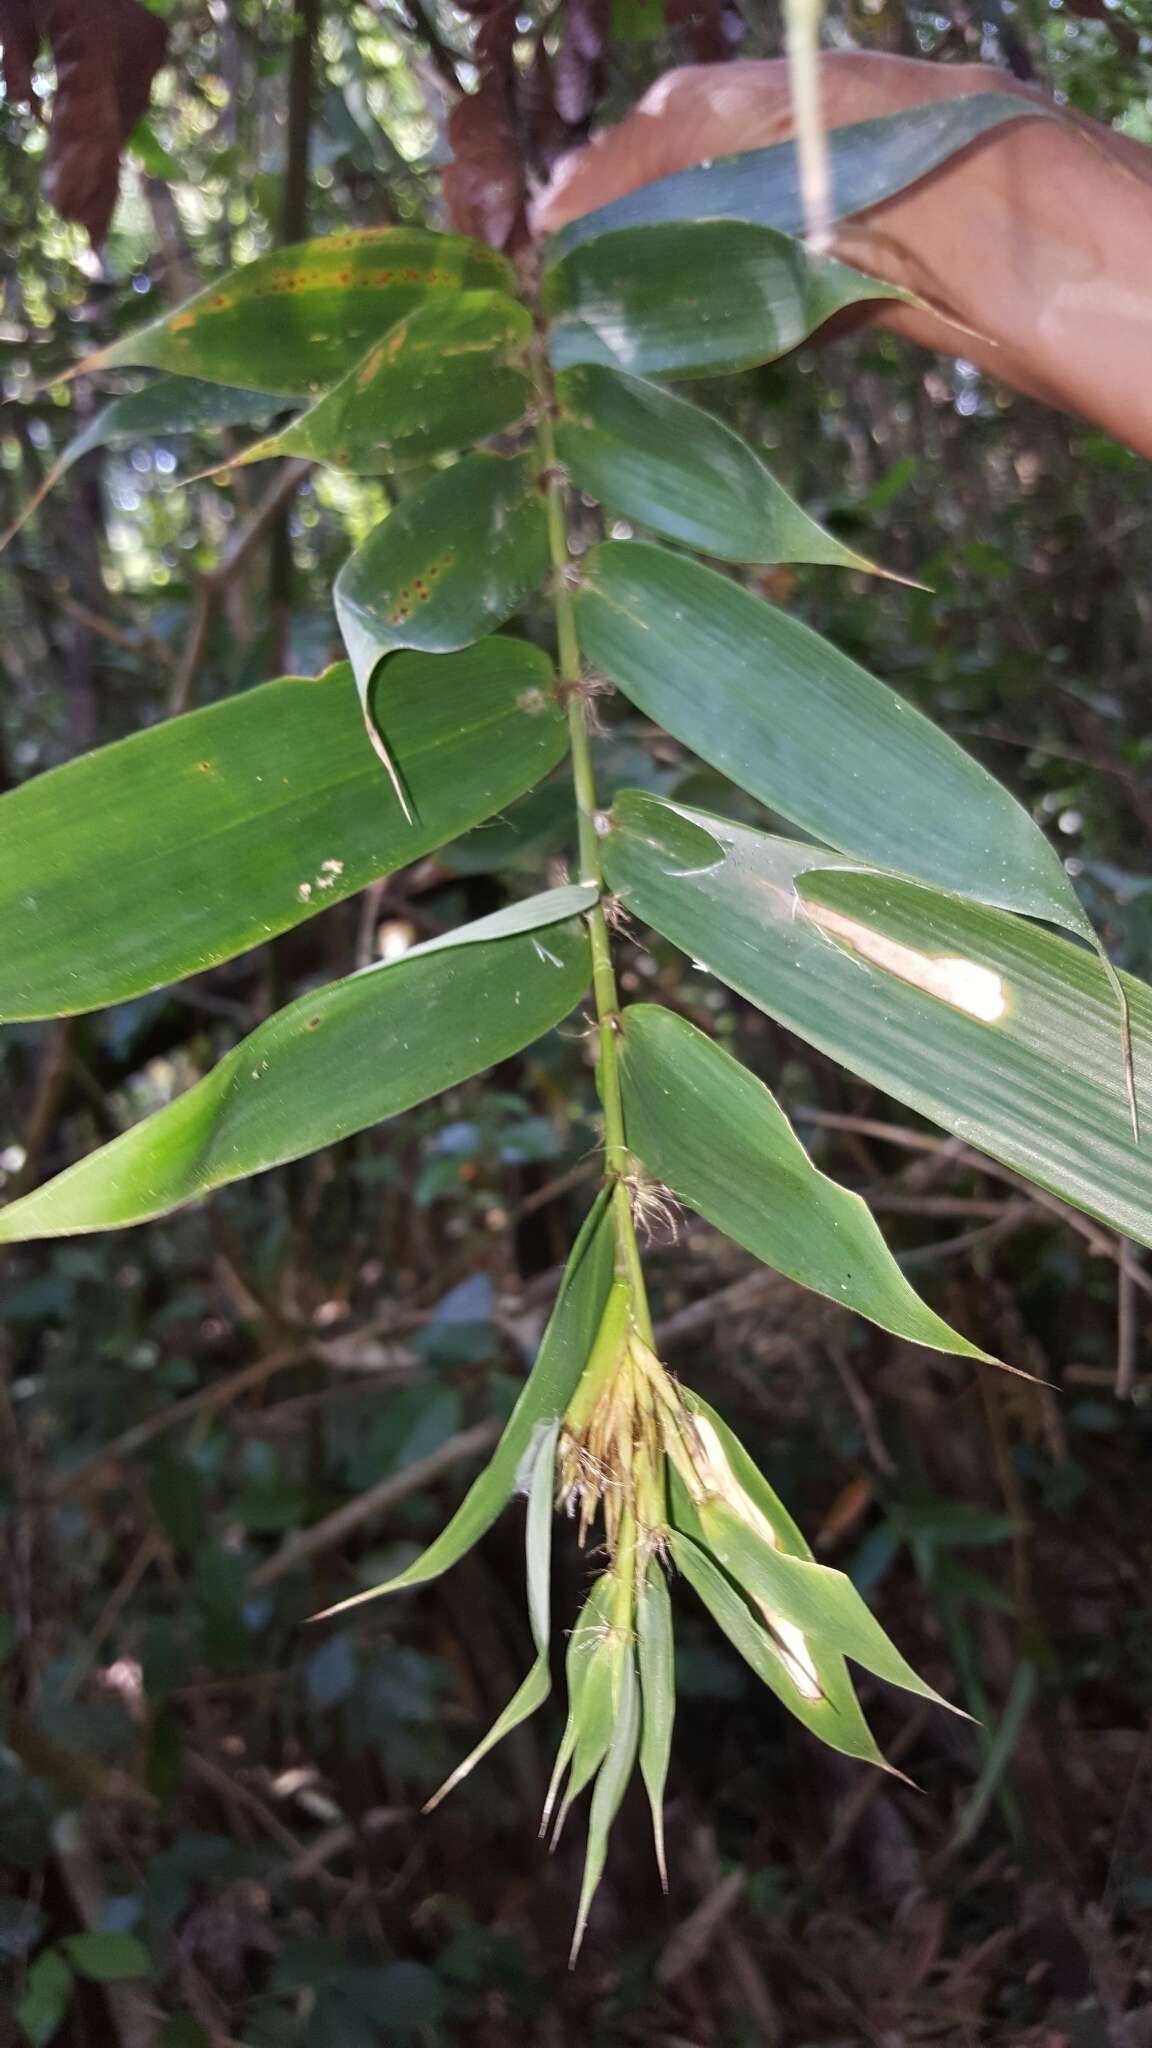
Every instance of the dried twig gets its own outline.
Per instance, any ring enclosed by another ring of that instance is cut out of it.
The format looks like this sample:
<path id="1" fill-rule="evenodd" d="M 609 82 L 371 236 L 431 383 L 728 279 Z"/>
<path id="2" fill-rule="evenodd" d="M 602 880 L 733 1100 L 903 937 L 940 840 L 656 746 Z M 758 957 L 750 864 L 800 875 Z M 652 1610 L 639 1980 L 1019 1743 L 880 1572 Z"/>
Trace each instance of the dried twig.
<path id="1" fill-rule="evenodd" d="M 437 1479 L 457 1464 L 486 1452 L 499 1437 L 501 1425 L 492 1419 L 456 1433 L 425 1458 L 416 1461 L 388 1477 L 309 1528 L 287 1538 L 278 1551 L 255 1568 L 247 1580 L 252 1589 L 260 1589 L 283 1578 L 317 1556 L 341 1544 L 348 1536 Z"/>
<path id="2" fill-rule="evenodd" d="M 852 1132 L 915 1151 L 945 1153 L 958 1164 L 1021 1190 L 1032 1203 L 1056 1216 L 1080 1235 L 1095 1256 L 1106 1257 L 1119 1266 L 1121 1259 L 1120 1240 L 1061 1199 L 1031 1184 L 1022 1176 L 953 1138 L 938 1138 L 907 1127 L 853 1115 L 802 1108 L 795 1112 L 796 1119 L 828 1128 Z M 1152 1276 L 1139 1266 L 1132 1270 L 1132 1283 L 1152 1298 Z"/>
<path id="3" fill-rule="evenodd" d="M 109 1472 L 172 1427 L 225 1406 L 250 1389 L 260 1385 L 275 1374 L 306 1361 L 311 1354 L 306 1348 L 296 1347 L 270 1353 L 222 1381 L 212 1383 L 137 1424 L 75 1466 L 51 1479 L 46 1490 L 52 1502 L 86 1489 L 104 1473 Z"/>
<path id="4" fill-rule="evenodd" d="M 211 630 L 227 583 L 238 572 L 254 548 L 290 502 L 313 465 L 307 460 L 295 459 L 285 463 L 263 497 L 225 549 L 216 565 L 202 575 L 194 607 L 191 625 L 171 687 L 168 703 L 168 715 L 178 715 L 190 707 L 195 680 L 206 652 Z"/>

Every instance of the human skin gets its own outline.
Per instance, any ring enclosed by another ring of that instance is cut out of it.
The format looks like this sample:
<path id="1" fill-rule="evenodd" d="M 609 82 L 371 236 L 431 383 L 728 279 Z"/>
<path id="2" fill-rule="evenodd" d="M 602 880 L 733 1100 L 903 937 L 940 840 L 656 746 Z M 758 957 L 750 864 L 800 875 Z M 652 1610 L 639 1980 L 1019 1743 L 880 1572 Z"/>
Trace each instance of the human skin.
<path id="1" fill-rule="evenodd" d="M 1144 456 L 1152 456 L 1152 150 L 1056 104 L 993 66 L 942 65 L 890 55 L 838 51 L 821 57 L 822 116 L 830 129 L 935 100 L 975 93 L 1006 93 L 1049 110 L 1056 118 L 1021 120 L 993 130 L 905 192 L 834 227 L 832 253 L 858 269 L 917 293 L 928 309 L 879 304 L 864 316 L 931 349 L 975 362 L 1003 383 L 1088 419 Z M 744 60 L 674 69 L 654 85 L 626 118 L 562 161 L 534 210 L 534 230 L 542 235 L 644 184 L 710 158 L 779 143 L 794 133 L 788 70 L 785 60 Z"/>

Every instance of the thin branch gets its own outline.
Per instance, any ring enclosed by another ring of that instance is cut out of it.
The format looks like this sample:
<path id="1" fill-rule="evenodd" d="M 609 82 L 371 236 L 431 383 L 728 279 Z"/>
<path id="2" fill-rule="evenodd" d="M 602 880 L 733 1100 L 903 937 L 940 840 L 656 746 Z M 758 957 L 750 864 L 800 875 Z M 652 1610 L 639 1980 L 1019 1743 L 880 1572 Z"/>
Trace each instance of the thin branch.
<path id="1" fill-rule="evenodd" d="M 262 1589 L 286 1576 L 323 1553 L 341 1544 L 347 1537 L 442 1476 L 460 1462 L 477 1457 L 490 1449 L 500 1435 L 501 1425 L 492 1419 L 458 1432 L 429 1455 L 390 1475 L 316 1524 L 289 1537 L 273 1555 L 255 1568 L 247 1581 L 252 1590 Z"/>
<path id="2" fill-rule="evenodd" d="M 219 562 L 201 578 L 193 611 L 192 622 L 171 687 L 168 703 L 168 715 L 177 715 L 190 708 L 195 681 L 206 654 L 212 628 L 227 584 L 245 563 L 249 555 L 290 502 L 313 465 L 302 458 L 285 463 L 261 500 L 221 555 Z"/>
<path id="3" fill-rule="evenodd" d="M 795 1112 L 796 1119 L 824 1127 L 863 1135 L 910 1150 L 948 1155 L 954 1162 L 1021 1190 L 1031 1202 L 1062 1220 L 1084 1240 L 1094 1255 L 1104 1257 L 1119 1265 L 1122 1257 L 1118 1239 L 1061 1199 L 1030 1183 L 1027 1179 L 953 1138 L 943 1139 L 902 1126 L 853 1115 L 802 1108 Z M 1152 1298 L 1152 1276 L 1140 1266 L 1132 1269 L 1131 1283 Z"/>
<path id="4" fill-rule="evenodd" d="M 275 1374 L 306 1361 L 312 1353 L 303 1346 L 269 1353 L 227 1378 L 197 1391 L 125 1431 L 117 1438 L 65 1472 L 53 1477 L 46 1490 L 49 1500 L 55 1502 L 87 1489 L 104 1474 L 109 1473 L 172 1427 L 228 1405 L 246 1391 L 263 1384 Z"/>
<path id="5" fill-rule="evenodd" d="M 1129 1240 L 1122 1237 L 1119 1241 L 1120 1249 L 1117 1308 L 1117 1353 L 1115 1395 L 1118 1400 L 1130 1399 L 1135 1385 L 1139 1331 L 1135 1296 L 1139 1270 L 1136 1250 Z"/>

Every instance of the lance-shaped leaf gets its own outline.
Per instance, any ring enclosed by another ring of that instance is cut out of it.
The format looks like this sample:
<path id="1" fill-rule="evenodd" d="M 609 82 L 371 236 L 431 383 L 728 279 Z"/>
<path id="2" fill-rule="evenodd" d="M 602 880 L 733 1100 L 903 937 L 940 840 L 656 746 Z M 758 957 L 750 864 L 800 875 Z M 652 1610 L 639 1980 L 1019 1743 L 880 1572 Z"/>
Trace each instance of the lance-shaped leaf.
<path id="1" fill-rule="evenodd" d="M 436 293 L 413 309 L 301 418 L 245 451 L 228 468 L 285 455 L 311 458 L 352 474 L 377 474 L 479 442 L 520 419 L 532 401 L 533 387 L 522 366 L 533 332 L 529 311 L 501 292 Z"/>
<path id="2" fill-rule="evenodd" d="M 326 1611 L 335 1614 L 384 1594 L 433 1580 L 452 1567 L 493 1524 L 517 1488 L 535 1438 L 562 1416 L 572 1397 L 595 1340 L 613 1282 L 614 1239 L 607 1194 L 601 1193 L 583 1224 L 568 1261 L 561 1287 L 534 1365 L 493 1454 L 444 1530 L 413 1563 L 393 1579 Z"/>
<path id="3" fill-rule="evenodd" d="M 717 159 L 657 179 L 566 225 L 549 245 L 553 260 L 605 235 L 666 222 L 737 220 L 773 227 L 795 236 L 804 232 L 805 218 L 796 147 L 792 141 Z M 974 140 L 1009 121 L 1046 114 L 1045 106 L 1005 95 L 985 93 L 932 102 L 828 131 L 826 139 L 830 189 L 830 219 L 837 220 L 876 206 L 926 176 Z"/>
<path id="4" fill-rule="evenodd" d="M 658 1556 L 648 1557 L 636 1602 L 637 1658 L 641 1695 L 640 1769 L 650 1807 L 657 1863 L 663 1889 L 668 1890 L 663 1807 L 675 1716 L 675 1661 L 671 1603 L 666 1577 Z"/>
<path id="5" fill-rule="evenodd" d="M 1144 1244 L 1152 1244 L 1152 1147 L 1133 1142 L 1116 1048 L 1115 1006 L 1102 966 L 1090 953 L 1054 934 L 990 909 L 837 861 L 817 847 L 802 845 L 629 792 L 615 801 L 613 830 L 603 844 L 608 879 L 627 907 L 743 995 L 838 1062 L 963 1139 Z M 1152 1099 L 1152 989 L 1126 975 L 1121 979 L 1131 1012 L 1136 1083 L 1143 1100 Z"/>
<path id="6" fill-rule="evenodd" d="M 0 538 L 1 550 L 73 464 L 93 449 L 194 432 L 205 432 L 231 425 L 263 426 L 285 403 L 258 391 L 208 383 L 189 377 L 170 376 L 158 378 L 137 391 L 124 394 L 103 407 L 69 443 L 7 531 Z"/>
<path id="7" fill-rule="evenodd" d="M 556 1843 L 572 1802 L 599 1768 L 611 1743 L 624 1647 L 622 1637 L 611 1628 L 613 1580 L 607 1571 L 594 1581 L 569 1639 L 565 1666 L 569 1704 L 566 1723 L 543 1808 L 540 1835 L 546 1832 L 565 1772 L 571 1764 L 573 1773 L 553 1831 L 552 1847 Z"/>
<path id="8" fill-rule="evenodd" d="M 386 728 L 408 797 L 412 823 L 402 818 L 366 739 L 353 678 L 343 663 L 317 679 L 283 678 L 85 755 L 0 797 L 0 1019 L 70 1014 L 117 1002 L 229 959 L 434 849 L 504 806 L 554 767 L 566 743 L 563 717 L 550 699 L 551 669 L 545 655 L 523 643 L 500 639 L 444 658 L 401 654 L 392 669 Z"/>
<path id="9" fill-rule="evenodd" d="M 594 1587 L 572 1638 L 567 1668 L 570 1701 L 569 1720 L 545 1806 L 546 1818 L 570 1750 L 571 1771 L 552 1835 L 551 1847 L 555 1849 L 573 1804 L 601 1769 L 613 1748 L 625 1696 L 636 1680 L 632 1609 L 623 1624 L 615 1608 L 621 1590 L 614 1572 L 608 1572 Z"/>
<path id="10" fill-rule="evenodd" d="M 620 1062 L 628 1144 L 648 1172 L 701 1215 L 770 1266 L 907 1339 L 943 1351 L 987 1361 L 989 1355 L 950 1328 L 912 1289 L 897 1265 L 863 1199 L 832 1182 L 812 1164 L 770 1091 L 733 1057 L 682 1018 L 659 1006 L 640 1004 L 625 1010 Z"/>
<path id="11" fill-rule="evenodd" d="M 506 289 L 515 282 L 510 265 L 494 251 L 464 237 L 402 226 L 349 231 L 277 250 L 229 272 L 173 312 L 142 327 L 81 363 L 70 375 L 121 366 L 147 366 L 217 382 L 294 395 L 333 382 L 355 366 L 373 342 L 431 293 L 478 289 Z"/>
<path id="12" fill-rule="evenodd" d="M 812 1662 L 819 1676 L 822 1697 L 813 1700 L 800 1690 L 761 1616 L 694 1537 L 679 1526 L 670 1533 L 669 1545 L 673 1561 L 740 1655 L 797 1719 L 833 1749 L 884 1768 L 884 1759 L 863 1716 L 843 1658 L 825 1645 L 811 1647 Z"/>
<path id="13" fill-rule="evenodd" d="M 551 1688 L 549 1657 L 550 1637 L 550 1577 L 552 1532 L 554 1521 L 555 1453 L 561 1425 L 559 1417 L 547 1425 L 538 1425 L 538 1442 L 530 1450 L 531 1469 L 526 1522 L 526 1558 L 529 1617 L 537 1655 L 526 1677 L 489 1731 L 426 1804 L 424 1810 L 432 1811 L 502 1739 L 529 1718 L 546 1700 Z"/>
<path id="14" fill-rule="evenodd" d="M 950 1705 L 916 1673 L 888 1637 L 849 1578 L 837 1569 L 791 1556 L 772 1545 L 725 1501 L 709 1500 L 697 1507 L 699 1524 L 713 1557 L 751 1598 L 763 1602 L 801 1632 L 811 1645 L 824 1644 L 886 1681 L 940 1705 Z"/>
<path id="15" fill-rule="evenodd" d="M 640 1688 L 632 1645 L 625 1642 L 620 1660 L 620 1675 L 611 1740 L 597 1775 L 591 1802 L 585 1860 L 576 1924 L 569 1956 L 570 1967 L 574 1965 L 582 1945 L 590 1909 L 604 1870 L 609 1834 L 621 1804 L 636 1761 L 641 1723 Z"/>
<path id="16" fill-rule="evenodd" d="M 575 485 L 611 509 L 672 539 L 717 557 L 742 563 L 816 562 L 886 575 L 826 531 L 799 506 L 738 434 L 702 409 L 650 382 L 596 364 L 566 371 L 558 381 L 563 411 L 556 425 L 557 450 Z"/>
<path id="17" fill-rule="evenodd" d="M 563 903 L 537 898 L 539 930 L 504 938 L 505 913 L 477 922 L 451 946 L 416 949 L 401 961 L 364 970 L 292 1003 L 251 1034 L 184 1095 L 31 1194 L 0 1210 L 0 1242 L 117 1228 L 163 1214 L 230 1182 L 317 1150 L 404 1110 L 504 1059 L 559 1022 L 576 1003 L 588 979 L 588 942 L 583 922 L 550 923 L 557 911 L 572 908 L 563 891 Z"/>
<path id="18" fill-rule="evenodd" d="M 826 843 L 859 859 L 1093 936 L 1058 855 L 1011 794 L 934 724 L 812 629 L 718 573 L 651 545 L 608 542 L 591 553 L 578 603 L 579 632 L 584 653 L 646 714 L 744 789 Z"/>
<path id="19" fill-rule="evenodd" d="M 735 222 L 681 224 L 631 230 L 579 247 L 546 275 L 544 301 L 551 318 L 550 354 L 556 370 L 593 362 L 642 375 L 694 376 L 734 370 L 775 359 L 793 349 L 835 314 L 853 305 L 876 300 L 908 300 L 909 295 L 828 258 L 811 256 L 798 242 L 771 229 Z"/>
<path id="20" fill-rule="evenodd" d="M 532 460 L 474 453 L 402 501 L 349 560 L 336 580 L 334 595 L 338 621 L 353 668 L 373 745 L 387 765 L 403 807 L 406 801 L 388 749 L 377 732 L 373 710 L 387 733 L 389 717 L 388 685 L 382 678 L 375 705 L 368 702 L 374 677 L 383 657 L 406 647 L 439 654 L 458 650 L 483 637 L 506 619 L 547 573 L 549 554 L 544 503 Z"/>

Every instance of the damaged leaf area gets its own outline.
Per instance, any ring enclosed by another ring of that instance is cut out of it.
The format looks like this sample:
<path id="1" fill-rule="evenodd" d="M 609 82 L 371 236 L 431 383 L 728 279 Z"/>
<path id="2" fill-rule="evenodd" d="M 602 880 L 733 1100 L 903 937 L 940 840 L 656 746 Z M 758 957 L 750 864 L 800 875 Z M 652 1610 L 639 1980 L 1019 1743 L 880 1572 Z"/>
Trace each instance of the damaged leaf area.
<path id="1" fill-rule="evenodd" d="M 355 230 L 271 252 L 225 275 L 174 312 L 135 331 L 77 367 L 81 371 L 136 365 L 291 396 L 331 383 L 355 368 L 372 344 L 432 294 L 504 289 L 514 281 L 509 265 L 497 253 L 467 239 L 418 229 L 386 227 Z"/>
<path id="2" fill-rule="evenodd" d="M 532 400 L 532 385 L 523 367 L 533 333 L 527 309 L 498 292 L 437 292 L 414 309 L 308 412 L 287 427 L 245 451 L 231 468 L 283 455 L 303 456 L 355 475 L 382 474 L 445 452 L 478 443 L 523 418 Z"/>
<path id="3" fill-rule="evenodd" d="M 335 609 L 356 680 L 371 743 L 388 769 L 400 806 L 409 813 L 409 797 L 387 746 L 389 678 L 385 658 L 406 647 L 440 655 L 465 648 L 503 623 L 548 571 L 548 532 L 536 465 L 529 457 L 510 459 L 476 453 L 402 500 L 342 569 L 334 588 Z"/>

